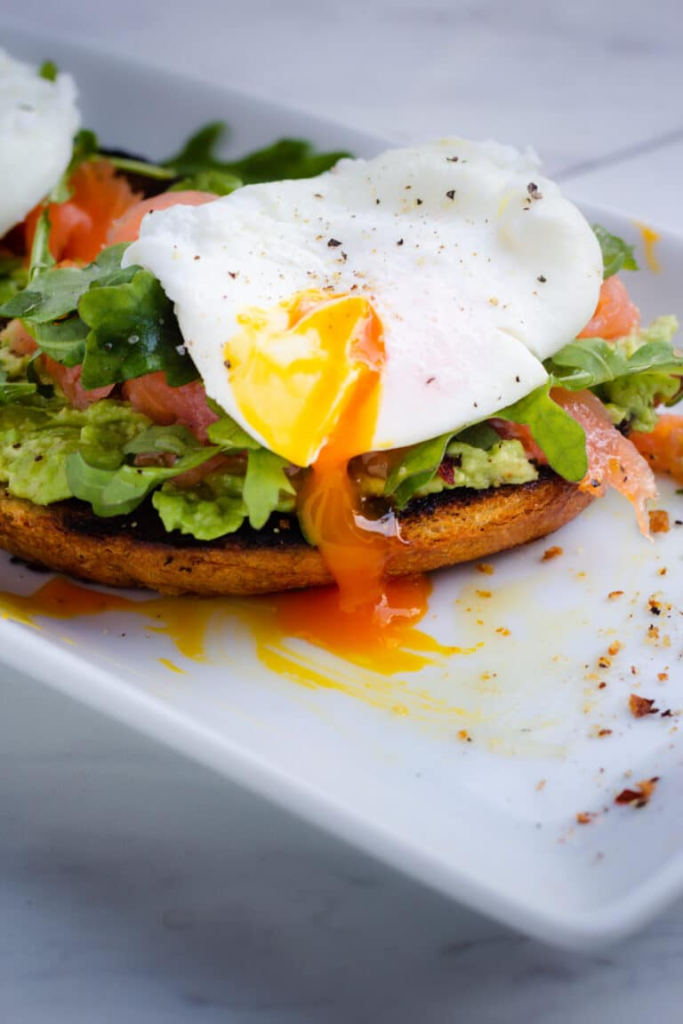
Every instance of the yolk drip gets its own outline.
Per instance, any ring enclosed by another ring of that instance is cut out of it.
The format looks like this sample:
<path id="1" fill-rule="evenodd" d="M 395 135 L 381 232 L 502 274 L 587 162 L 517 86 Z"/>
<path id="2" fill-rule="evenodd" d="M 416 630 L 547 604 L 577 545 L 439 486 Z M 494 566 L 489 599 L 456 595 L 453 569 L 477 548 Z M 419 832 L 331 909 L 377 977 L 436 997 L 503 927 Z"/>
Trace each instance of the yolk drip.
<path id="1" fill-rule="evenodd" d="M 316 621 L 328 614 L 336 631 L 371 632 L 374 643 L 390 641 L 399 645 L 401 629 L 424 614 L 427 600 L 413 601 L 422 584 L 406 588 L 387 582 L 386 567 L 393 548 L 401 543 L 396 519 L 391 512 L 376 520 L 363 515 L 359 493 L 348 472 L 349 459 L 372 449 L 380 401 L 382 371 L 385 355 L 382 323 L 369 300 L 361 296 L 330 296 L 320 292 L 307 292 L 271 311 L 251 311 L 240 318 L 241 331 L 225 345 L 225 361 L 233 391 L 246 420 L 274 451 L 298 465 L 311 467 L 298 496 L 298 514 L 305 535 L 320 551 L 339 588 L 332 613 L 323 613 L 320 598 L 301 598 Z M 392 621 L 393 629 L 380 635 Z"/>
<path id="2" fill-rule="evenodd" d="M 651 271 L 657 273 L 661 273 L 661 267 L 656 250 L 656 246 L 660 239 L 660 234 L 649 226 L 643 223 L 635 222 L 641 233 L 644 249 L 645 259 Z"/>

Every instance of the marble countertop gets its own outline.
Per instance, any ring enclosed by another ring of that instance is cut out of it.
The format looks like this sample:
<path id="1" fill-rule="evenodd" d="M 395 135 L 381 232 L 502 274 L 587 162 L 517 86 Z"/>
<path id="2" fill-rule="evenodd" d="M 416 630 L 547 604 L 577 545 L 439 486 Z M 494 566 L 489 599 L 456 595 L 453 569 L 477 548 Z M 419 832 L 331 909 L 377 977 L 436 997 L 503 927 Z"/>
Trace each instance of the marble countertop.
<path id="1" fill-rule="evenodd" d="M 449 903 L 364 856 L 131 732 L 5 669 L 0 691 L 0 1020 L 20 1024 L 48 1021 L 142 1024 L 354 1022 L 517 1024 L 678 1022 L 683 1001 L 683 903 L 671 907 L 649 929 L 619 946 L 584 955 L 553 951 Z M 240 3 L 119 0 L 114 8 L 66 1 L 24 0 L 1 14 L 8 25 L 52 31 L 211 81 L 227 83 L 399 140 L 452 133 L 492 136 L 522 144 L 532 142 L 575 198 L 619 207 L 638 217 L 682 229 L 683 114 L 679 99 L 683 20 L 676 0 L 639 4 L 616 0 L 566 3 L 538 0 L 476 2 L 352 0 L 337 5 L 301 0 Z"/>

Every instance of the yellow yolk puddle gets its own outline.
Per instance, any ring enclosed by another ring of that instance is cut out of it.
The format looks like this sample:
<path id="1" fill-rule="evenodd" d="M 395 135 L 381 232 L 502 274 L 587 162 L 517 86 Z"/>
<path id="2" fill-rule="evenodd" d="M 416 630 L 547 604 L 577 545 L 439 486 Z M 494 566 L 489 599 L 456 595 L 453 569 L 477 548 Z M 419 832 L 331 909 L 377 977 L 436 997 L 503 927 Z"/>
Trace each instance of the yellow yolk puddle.
<path id="1" fill-rule="evenodd" d="M 396 618 L 378 635 L 371 619 L 362 612 L 339 618 L 337 591 L 333 588 L 287 593 L 258 598 L 221 598 L 165 597 L 137 600 L 92 589 L 64 578 L 53 577 L 30 596 L 0 593 L 0 613 L 2 617 L 40 630 L 39 619 L 63 621 L 122 612 L 146 620 L 149 631 L 167 636 L 185 658 L 196 663 L 208 663 L 208 634 L 236 621 L 247 628 L 254 641 L 257 657 L 268 669 L 308 688 L 337 690 L 374 706 L 405 714 L 409 705 L 431 713 L 444 710 L 451 714 L 463 713 L 422 689 L 414 689 L 396 675 L 414 673 L 427 666 L 444 662 L 451 655 L 471 655 L 481 644 L 471 648 L 443 645 L 413 625 L 424 612 L 430 587 L 426 579 L 392 581 L 389 588 L 395 601 L 406 610 L 407 620 L 399 625 Z M 291 643 L 299 639 L 341 660 L 337 667 L 316 660 L 313 651 L 292 650 Z M 186 674 L 185 670 L 165 657 L 157 660 L 172 672 Z"/>
<path id="2" fill-rule="evenodd" d="M 652 272 L 657 273 L 661 273 L 661 265 L 656 253 L 656 246 L 660 239 L 660 234 L 650 227 L 645 224 L 636 221 L 635 224 L 641 232 L 644 248 L 645 259 Z"/>

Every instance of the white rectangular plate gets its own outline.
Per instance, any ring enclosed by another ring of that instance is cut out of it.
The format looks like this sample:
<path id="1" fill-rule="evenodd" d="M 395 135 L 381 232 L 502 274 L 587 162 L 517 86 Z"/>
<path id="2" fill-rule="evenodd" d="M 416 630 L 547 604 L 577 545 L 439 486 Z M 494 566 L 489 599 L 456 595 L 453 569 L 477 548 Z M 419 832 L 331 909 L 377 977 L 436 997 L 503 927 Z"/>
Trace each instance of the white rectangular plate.
<path id="1" fill-rule="evenodd" d="M 672 530 L 649 543 L 639 535 L 628 503 L 615 495 L 600 501 L 555 537 L 494 560 L 493 576 L 469 566 L 437 574 L 426 628 L 445 643 L 477 648 L 410 676 L 386 678 L 293 644 L 294 656 L 320 670 L 330 684 L 315 686 L 267 671 L 259 659 L 254 638 L 238 616 L 217 608 L 210 627 L 204 663 L 186 659 L 151 620 L 123 611 L 62 621 L 39 617 L 33 626 L 0 620 L 0 659 L 212 767 L 474 908 L 548 941 L 576 946 L 606 941 L 635 928 L 683 890 L 683 770 L 676 711 L 683 708 L 683 631 L 681 570 L 683 499 L 663 484 L 660 506 L 671 511 Z M 49 56 L 76 75 L 84 100 L 85 121 L 109 144 L 158 157 L 172 151 L 189 132 L 210 119 L 225 118 L 232 127 L 231 145 L 235 152 L 285 134 L 307 136 L 318 144 L 370 154 L 380 142 L 245 97 L 78 50 L 64 43 L 4 32 L 3 45 L 36 61 Z M 628 281 L 646 316 L 677 311 L 683 274 L 683 241 L 669 235 L 657 244 L 662 273 L 645 268 Z M 2 591 L 30 594 L 46 579 L 2 557 Z M 615 806 L 617 792 L 651 776 L 661 776 L 652 801 L 643 809 Z M 627 710 L 631 691 L 656 700 L 661 713 L 637 720 Z M 618 233 L 637 238 L 638 231 L 625 218 L 590 211 Z M 543 552 L 559 544 L 563 554 L 544 562 Z M 660 601 L 661 614 L 652 613 L 651 596 Z"/>

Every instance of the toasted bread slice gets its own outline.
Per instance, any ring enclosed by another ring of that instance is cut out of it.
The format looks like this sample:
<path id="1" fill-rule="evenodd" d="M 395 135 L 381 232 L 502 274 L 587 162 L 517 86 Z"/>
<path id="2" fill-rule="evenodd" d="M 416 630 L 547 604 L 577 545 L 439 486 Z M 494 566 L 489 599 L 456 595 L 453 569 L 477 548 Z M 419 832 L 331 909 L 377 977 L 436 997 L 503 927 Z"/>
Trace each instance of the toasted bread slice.
<path id="1" fill-rule="evenodd" d="M 245 528 L 222 539 L 204 543 L 177 533 L 167 534 L 153 508 L 144 506 L 128 516 L 107 519 L 95 516 L 87 505 L 74 499 L 43 508 L 0 491 L 0 545 L 20 558 L 78 578 L 113 586 L 150 588 L 166 594 L 193 593 L 199 595 L 256 594 L 331 584 L 332 579 L 319 552 L 304 541 L 295 517 L 274 517 L 262 531 Z M 409 575 L 488 556 L 547 535 L 575 517 L 590 501 L 592 497 L 548 471 L 535 482 L 481 491 L 454 490 L 412 501 L 399 516 L 402 544 L 397 544 L 387 566 L 389 576 Z"/>

